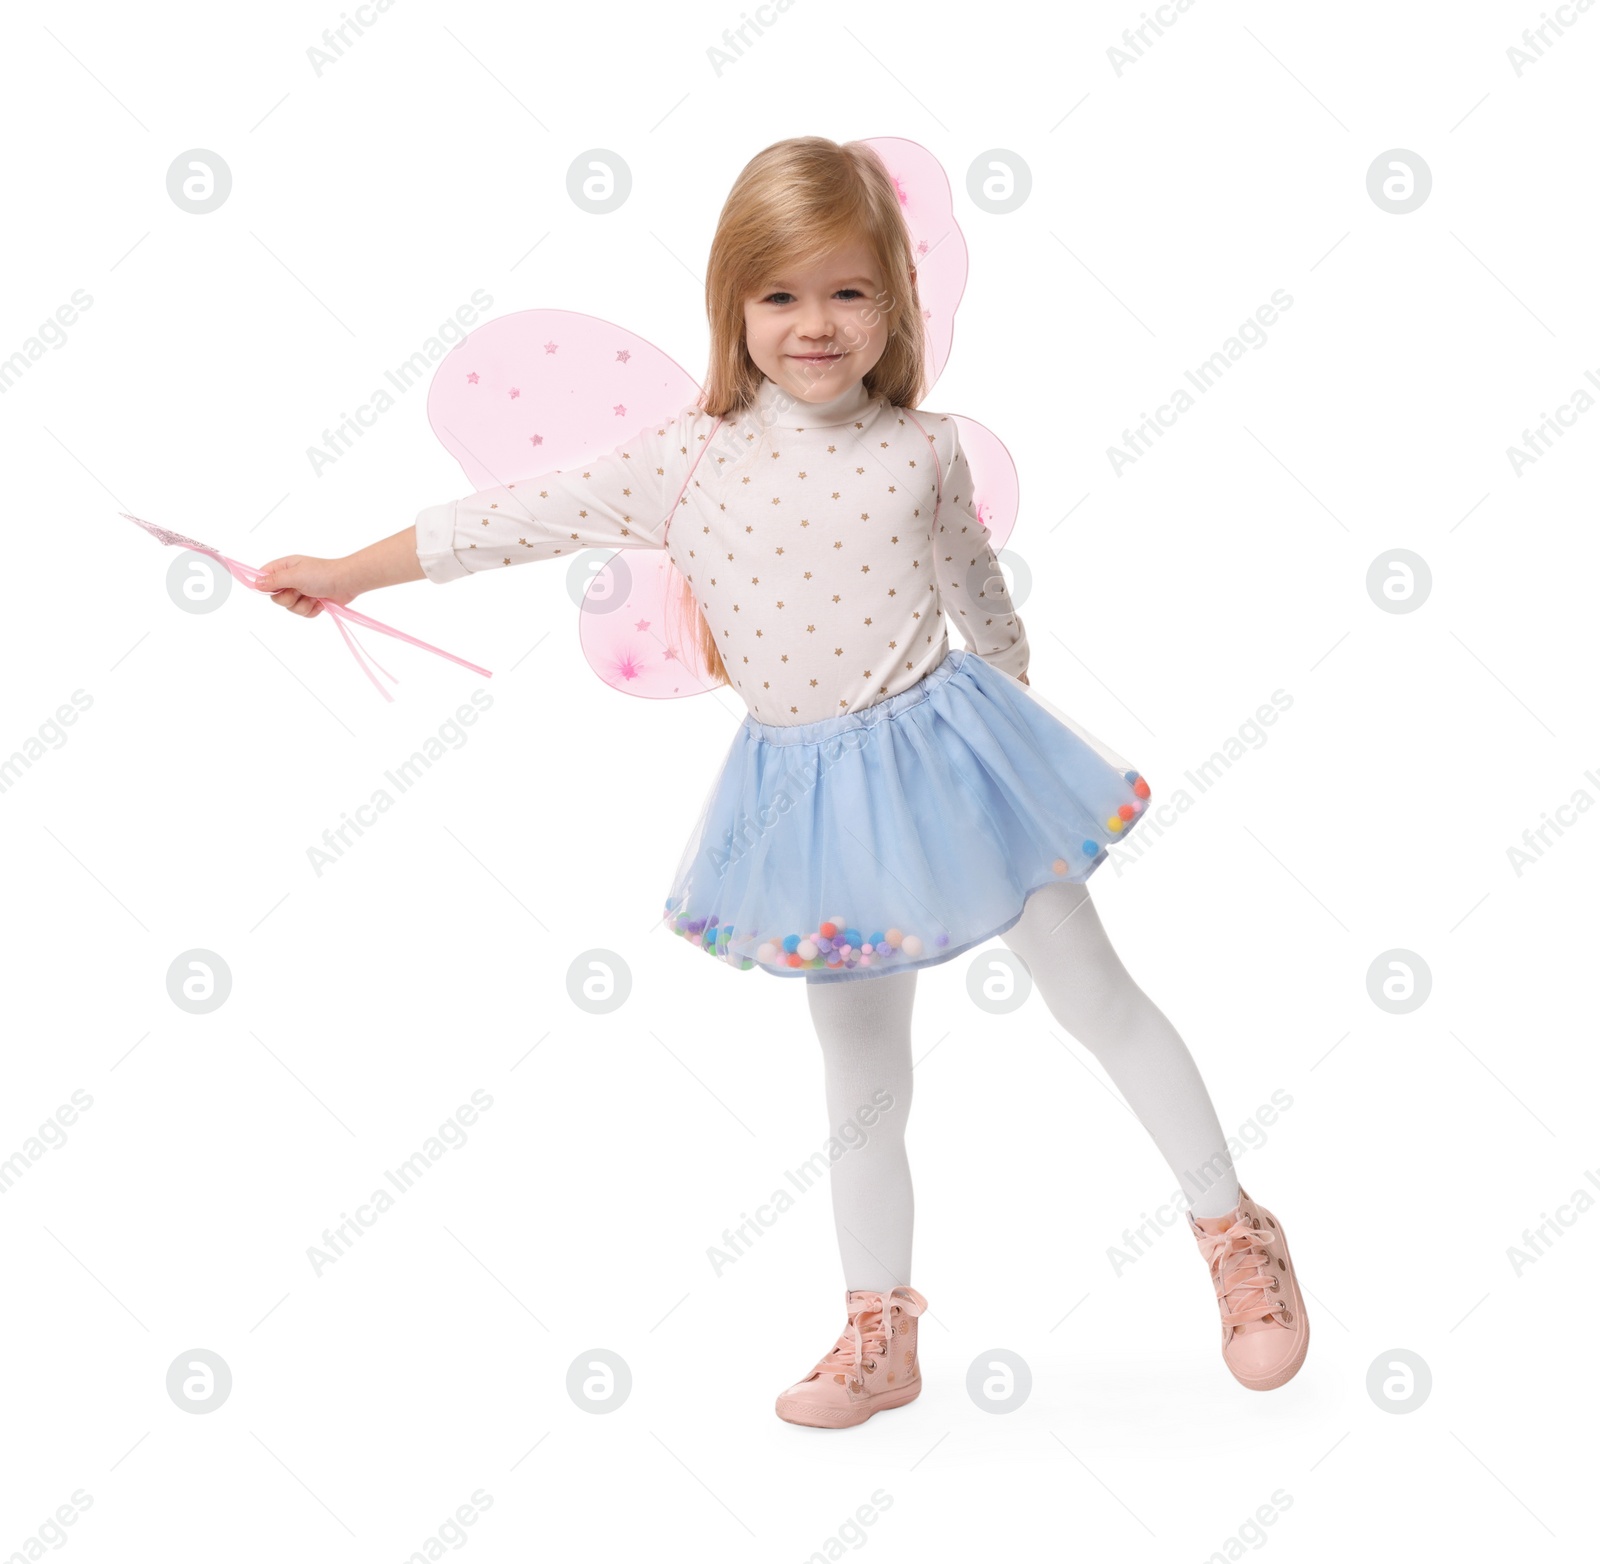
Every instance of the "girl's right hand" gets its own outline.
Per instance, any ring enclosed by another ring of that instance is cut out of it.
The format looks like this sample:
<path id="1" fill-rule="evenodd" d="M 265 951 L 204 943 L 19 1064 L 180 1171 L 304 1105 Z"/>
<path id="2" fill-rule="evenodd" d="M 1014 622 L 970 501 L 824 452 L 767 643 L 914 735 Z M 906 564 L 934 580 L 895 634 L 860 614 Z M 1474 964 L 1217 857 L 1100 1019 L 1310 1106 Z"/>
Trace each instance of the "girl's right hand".
<path id="1" fill-rule="evenodd" d="M 359 592 L 350 588 L 343 561 L 295 555 L 275 559 L 263 568 L 255 584 L 255 589 L 270 593 L 278 604 L 305 617 L 314 617 L 321 612 L 322 604 L 316 600 L 325 598 L 341 606 L 347 605 Z"/>

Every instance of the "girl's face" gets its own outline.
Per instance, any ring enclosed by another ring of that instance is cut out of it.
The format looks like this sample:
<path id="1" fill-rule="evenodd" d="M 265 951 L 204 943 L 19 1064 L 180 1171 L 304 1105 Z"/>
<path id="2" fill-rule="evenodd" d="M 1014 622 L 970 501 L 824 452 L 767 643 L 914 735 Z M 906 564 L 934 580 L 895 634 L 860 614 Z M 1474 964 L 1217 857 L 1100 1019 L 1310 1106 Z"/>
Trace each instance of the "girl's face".
<path id="1" fill-rule="evenodd" d="M 856 385 L 881 358 L 888 340 L 887 312 L 898 302 L 887 298 L 870 252 L 859 242 L 836 251 L 812 270 L 789 269 L 774 278 L 744 304 L 746 342 L 752 361 L 772 381 L 804 402 L 823 402 L 835 399 Z"/>

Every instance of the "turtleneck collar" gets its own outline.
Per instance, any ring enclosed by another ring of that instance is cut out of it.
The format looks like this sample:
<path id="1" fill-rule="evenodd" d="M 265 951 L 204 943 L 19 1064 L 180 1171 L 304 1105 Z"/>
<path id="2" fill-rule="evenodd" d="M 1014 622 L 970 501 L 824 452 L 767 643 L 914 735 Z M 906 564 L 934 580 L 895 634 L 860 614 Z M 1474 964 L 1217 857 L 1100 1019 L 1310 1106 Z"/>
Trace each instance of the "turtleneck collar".
<path id="1" fill-rule="evenodd" d="M 754 400 L 745 415 L 768 428 L 797 429 L 830 427 L 852 423 L 860 419 L 875 399 L 862 380 L 857 381 L 838 396 L 826 402 L 806 402 L 764 376 Z"/>

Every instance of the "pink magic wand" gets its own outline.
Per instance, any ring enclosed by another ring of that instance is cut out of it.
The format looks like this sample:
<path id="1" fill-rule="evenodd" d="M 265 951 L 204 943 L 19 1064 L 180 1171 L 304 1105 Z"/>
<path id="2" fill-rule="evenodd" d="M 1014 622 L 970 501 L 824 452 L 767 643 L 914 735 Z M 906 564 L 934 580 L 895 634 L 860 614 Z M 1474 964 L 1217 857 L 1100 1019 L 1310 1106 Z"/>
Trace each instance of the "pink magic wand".
<path id="1" fill-rule="evenodd" d="M 317 602 L 331 615 L 354 656 L 385 700 L 392 702 L 394 697 L 379 683 L 364 659 L 371 657 L 361 649 L 344 621 L 349 620 L 447 658 L 486 677 L 493 677 L 491 671 L 326 598 L 317 598 Z M 195 540 L 125 513 L 119 513 L 148 532 L 161 543 L 181 547 L 207 555 L 225 567 L 234 578 L 251 588 L 262 574 L 260 570 L 229 558 L 217 550 Z M 372 659 L 373 665 L 392 682 L 400 682 Z"/>

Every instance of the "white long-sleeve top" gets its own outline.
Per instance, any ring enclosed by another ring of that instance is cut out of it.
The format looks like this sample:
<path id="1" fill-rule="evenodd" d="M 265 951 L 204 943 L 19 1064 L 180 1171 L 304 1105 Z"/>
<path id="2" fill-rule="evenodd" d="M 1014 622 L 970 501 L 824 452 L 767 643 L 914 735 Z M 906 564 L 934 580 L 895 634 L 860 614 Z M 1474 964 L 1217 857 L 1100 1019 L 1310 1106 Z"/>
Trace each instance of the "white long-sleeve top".
<path id="1" fill-rule="evenodd" d="M 802 403 L 765 378 L 751 407 L 722 421 L 691 405 L 666 425 L 645 427 L 611 452 L 572 468 L 533 476 L 421 510 L 416 519 L 418 564 L 433 582 L 596 548 L 665 548 L 694 591 L 734 687 L 757 720 L 776 725 L 802 724 L 866 708 L 913 685 L 942 661 L 949 649 L 944 614 L 951 615 L 966 647 L 1015 678 L 1027 671 L 1029 647 L 985 528 L 972 505 L 972 475 L 950 416 L 893 407 L 859 383 L 829 403 Z"/>

